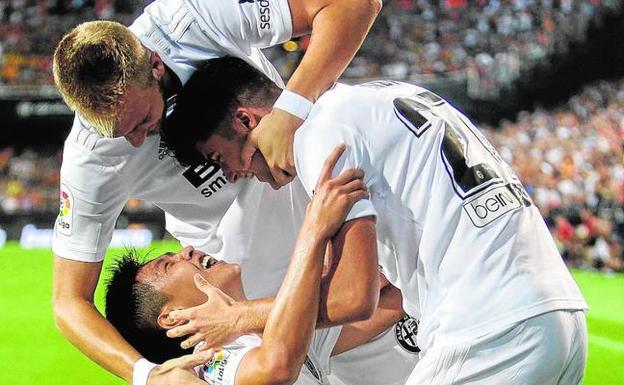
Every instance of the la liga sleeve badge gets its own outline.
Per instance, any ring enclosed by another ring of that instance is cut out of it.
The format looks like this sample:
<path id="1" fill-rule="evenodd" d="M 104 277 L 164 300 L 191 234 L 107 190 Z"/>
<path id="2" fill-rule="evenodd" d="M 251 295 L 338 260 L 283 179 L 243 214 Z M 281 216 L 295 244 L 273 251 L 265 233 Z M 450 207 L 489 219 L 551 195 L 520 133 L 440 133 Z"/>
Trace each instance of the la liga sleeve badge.
<path id="1" fill-rule="evenodd" d="M 56 224 L 57 230 L 60 233 L 69 237 L 72 233 L 72 228 L 74 205 L 74 200 L 71 191 L 67 186 L 61 185 L 60 194 L 60 206 Z"/>

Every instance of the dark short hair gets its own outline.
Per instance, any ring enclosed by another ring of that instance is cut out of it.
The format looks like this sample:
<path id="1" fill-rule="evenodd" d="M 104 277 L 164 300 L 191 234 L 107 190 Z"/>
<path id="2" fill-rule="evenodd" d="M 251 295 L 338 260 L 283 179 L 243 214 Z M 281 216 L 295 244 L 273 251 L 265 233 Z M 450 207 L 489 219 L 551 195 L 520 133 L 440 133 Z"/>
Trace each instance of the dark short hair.
<path id="1" fill-rule="evenodd" d="M 235 109 L 242 105 L 256 107 L 271 106 L 277 98 L 281 92 L 280 88 L 261 72 L 243 60 L 235 57 L 226 56 L 220 58 L 208 60 L 201 65 L 184 86 L 177 96 L 175 109 L 164 122 L 161 134 L 163 142 L 182 166 L 189 166 L 201 163 L 206 160 L 195 148 L 196 143 L 206 140 L 217 132 L 226 136 L 230 129 L 229 124 Z"/>
<path id="2" fill-rule="evenodd" d="M 166 295 L 158 291 L 151 284 L 138 282 L 136 278 L 140 270 L 146 263 L 134 250 L 127 250 L 126 254 L 119 259 L 109 268 L 111 275 L 106 285 L 106 304 L 105 309 L 106 317 L 125 339 L 147 359 L 153 362 L 158 363 L 189 353 L 192 349 L 181 349 L 180 344 L 183 338 L 170 338 L 166 336 L 166 331 L 158 326 L 157 319 L 161 309 L 168 299 Z"/>

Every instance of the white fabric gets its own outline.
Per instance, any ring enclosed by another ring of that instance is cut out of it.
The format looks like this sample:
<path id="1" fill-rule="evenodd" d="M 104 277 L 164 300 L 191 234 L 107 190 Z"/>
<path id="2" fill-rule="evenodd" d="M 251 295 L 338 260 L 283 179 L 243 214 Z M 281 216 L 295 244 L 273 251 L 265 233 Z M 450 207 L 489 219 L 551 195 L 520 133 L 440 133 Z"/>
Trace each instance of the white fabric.
<path id="1" fill-rule="evenodd" d="M 116 220 L 127 200 L 132 197 L 153 202 L 168 213 L 168 226 L 175 228 L 196 228 L 195 238 L 201 237 L 204 250 L 215 251 L 220 248 L 220 242 L 215 236 L 217 224 L 235 197 L 247 183 L 228 184 L 218 166 L 208 166 L 194 170 L 182 168 L 160 146 L 160 136 L 150 136 L 140 148 L 134 148 L 123 138 L 106 139 L 100 136 L 78 116 L 65 143 L 61 173 L 61 215 L 57 218 L 53 240 L 53 251 L 58 256 L 81 261 L 92 262 L 101 261 L 110 242 Z M 238 56 L 260 69 L 278 84 L 284 86 L 278 74 L 259 49 L 289 39 L 292 33 L 292 22 L 287 0 L 246 2 L 240 3 L 236 0 L 226 0 L 217 2 L 170 0 L 157 0 L 147 7 L 130 28 L 148 48 L 157 52 L 165 63 L 175 72 L 183 83 L 187 81 L 196 66 L 205 60 L 226 55 Z"/>
<path id="2" fill-rule="evenodd" d="M 157 366 L 157 364 L 151 362 L 144 358 L 140 358 L 140 359 L 136 361 L 133 367 L 133 374 L 132 385 L 147 385 L 147 381 L 150 373 L 153 368 Z"/>
<path id="3" fill-rule="evenodd" d="M 235 385 L 236 373 L 246 353 L 261 345 L 262 341 L 258 336 L 245 335 L 223 348 L 213 359 L 203 366 L 200 371 L 207 382 L 212 385 Z M 329 384 L 327 377 L 327 371 L 329 367 L 329 358 L 332 350 L 339 336 L 341 327 L 316 330 L 305 362 L 294 385 L 322 385 Z"/>
<path id="4" fill-rule="evenodd" d="M 303 120 L 305 120 L 313 106 L 313 103 L 304 97 L 298 94 L 288 90 L 284 89 L 274 104 L 273 107 L 287 112 Z"/>
<path id="5" fill-rule="evenodd" d="M 587 334 L 584 311 L 565 311 L 561 310 L 543 314 L 523 321 L 497 333 L 487 335 L 460 345 L 435 348 L 427 351 L 413 372 L 406 385 L 435 384 L 461 385 L 465 384 L 476 385 L 502 384 L 515 385 L 537 384 L 544 385 L 580 385 L 582 382 L 587 353 Z"/>
<path id="6" fill-rule="evenodd" d="M 587 305 L 565 266 L 539 212 L 531 202 L 513 173 L 487 141 L 467 119 L 446 102 L 425 89 L 397 82 L 377 82 L 359 86 L 338 85 L 319 99 L 308 118 L 296 133 L 294 152 L 298 175 L 308 193 L 312 193 L 325 159 L 338 143 L 347 143 L 347 149 L 334 170 L 334 175 L 347 168 L 362 167 L 371 198 L 355 206 L 347 219 L 375 214 L 380 263 L 388 280 L 402 291 L 405 311 L 420 320 L 418 344 L 423 351 L 432 346 L 455 345 L 504 328 L 519 321 L 556 309 L 586 309 Z"/>
<path id="7" fill-rule="evenodd" d="M 415 345 L 409 345 L 397 343 L 398 339 L 405 337 L 405 321 L 401 321 L 368 343 L 351 350 L 332 357 L 331 362 L 331 373 L 328 378 L 333 385 L 352 385 L 365 384 L 404 385 L 418 360 L 418 352 L 414 349 Z M 415 335 L 411 336 L 415 339 Z"/>

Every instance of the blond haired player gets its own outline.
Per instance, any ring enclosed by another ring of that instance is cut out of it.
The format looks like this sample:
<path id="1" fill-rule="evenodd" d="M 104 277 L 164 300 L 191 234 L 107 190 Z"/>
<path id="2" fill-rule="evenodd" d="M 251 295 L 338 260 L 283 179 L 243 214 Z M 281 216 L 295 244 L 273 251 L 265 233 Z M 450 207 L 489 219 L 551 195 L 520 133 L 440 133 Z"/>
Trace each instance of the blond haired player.
<path id="1" fill-rule="evenodd" d="M 93 295 L 117 218 L 128 198 L 135 197 L 153 202 L 176 218 L 202 230 L 201 239 L 218 249 L 218 241 L 214 235 L 217 224 L 242 187 L 227 184 L 218 166 L 207 163 L 184 169 L 160 149 L 158 129 L 164 115 L 165 103 L 189 77 L 199 62 L 226 54 L 239 56 L 282 85 L 277 73 L 259 49 L 277 44 L 299 34 L 312 32 L 312 40 L 307 52 L 272 112 L 266 126 L 276 128 L 281 134 L 257 136 L 256 145 L 268 152 L 281 141 L 290 142 L 295 128 L 306 116 L 314 100 L 337 79 L 359 46 L 380 7 L 380 2 L 372 0 L 250 1 L 157 0 L 147 7 L 129 29 L 111 22 L 94 22 L 81 25 L 64 37 L 54 54 L 55 79 L 65 99 L 77 112 L 72 129 L 65 143 L 61 176 L 61 198 L 64 209 L 56 222 L 53 241 L 54 263 L 54 291 L 53 296 L 55 320 L 64 335 L 83 352 L 109 371 L 137 385 L 170 383 L 187 373 L 175 365 L 152 366 L 124 341 L 93 305 Z M 290 179 L 292 175 L 292 156 L 273 159 L 274 170 L 283 168 L 287 173 L 276 171 L 276 178 Z M 198 383 L 193 377 L 187 383 Z"/>

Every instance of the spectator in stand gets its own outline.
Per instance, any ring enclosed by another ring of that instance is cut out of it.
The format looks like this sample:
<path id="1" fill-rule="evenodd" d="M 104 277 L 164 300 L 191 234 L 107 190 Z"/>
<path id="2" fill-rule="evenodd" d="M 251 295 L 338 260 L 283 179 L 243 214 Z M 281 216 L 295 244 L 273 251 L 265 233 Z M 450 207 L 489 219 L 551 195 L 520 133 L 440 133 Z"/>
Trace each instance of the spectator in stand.
<path id="1" fill-rule="evenodd" d="M 572 265 L 578 265 L 610 271 L 624 271 L 624 260 L 622 246 L 624 239 L 624 166 L 622 161 L 624 144 L 624 80 L 612 83 L 602 82 L 588 87 L 581 93 L 571 98 L 567 104 L 551 112 L 539 110 L 532 113 L 520 113 L 516 122 L 504 122 L 498 130 L 488 130 L 487 135 L 500 151 L 502 157 L 512 165 L 524 183 L 551 228 L 565 258 Z"/>

